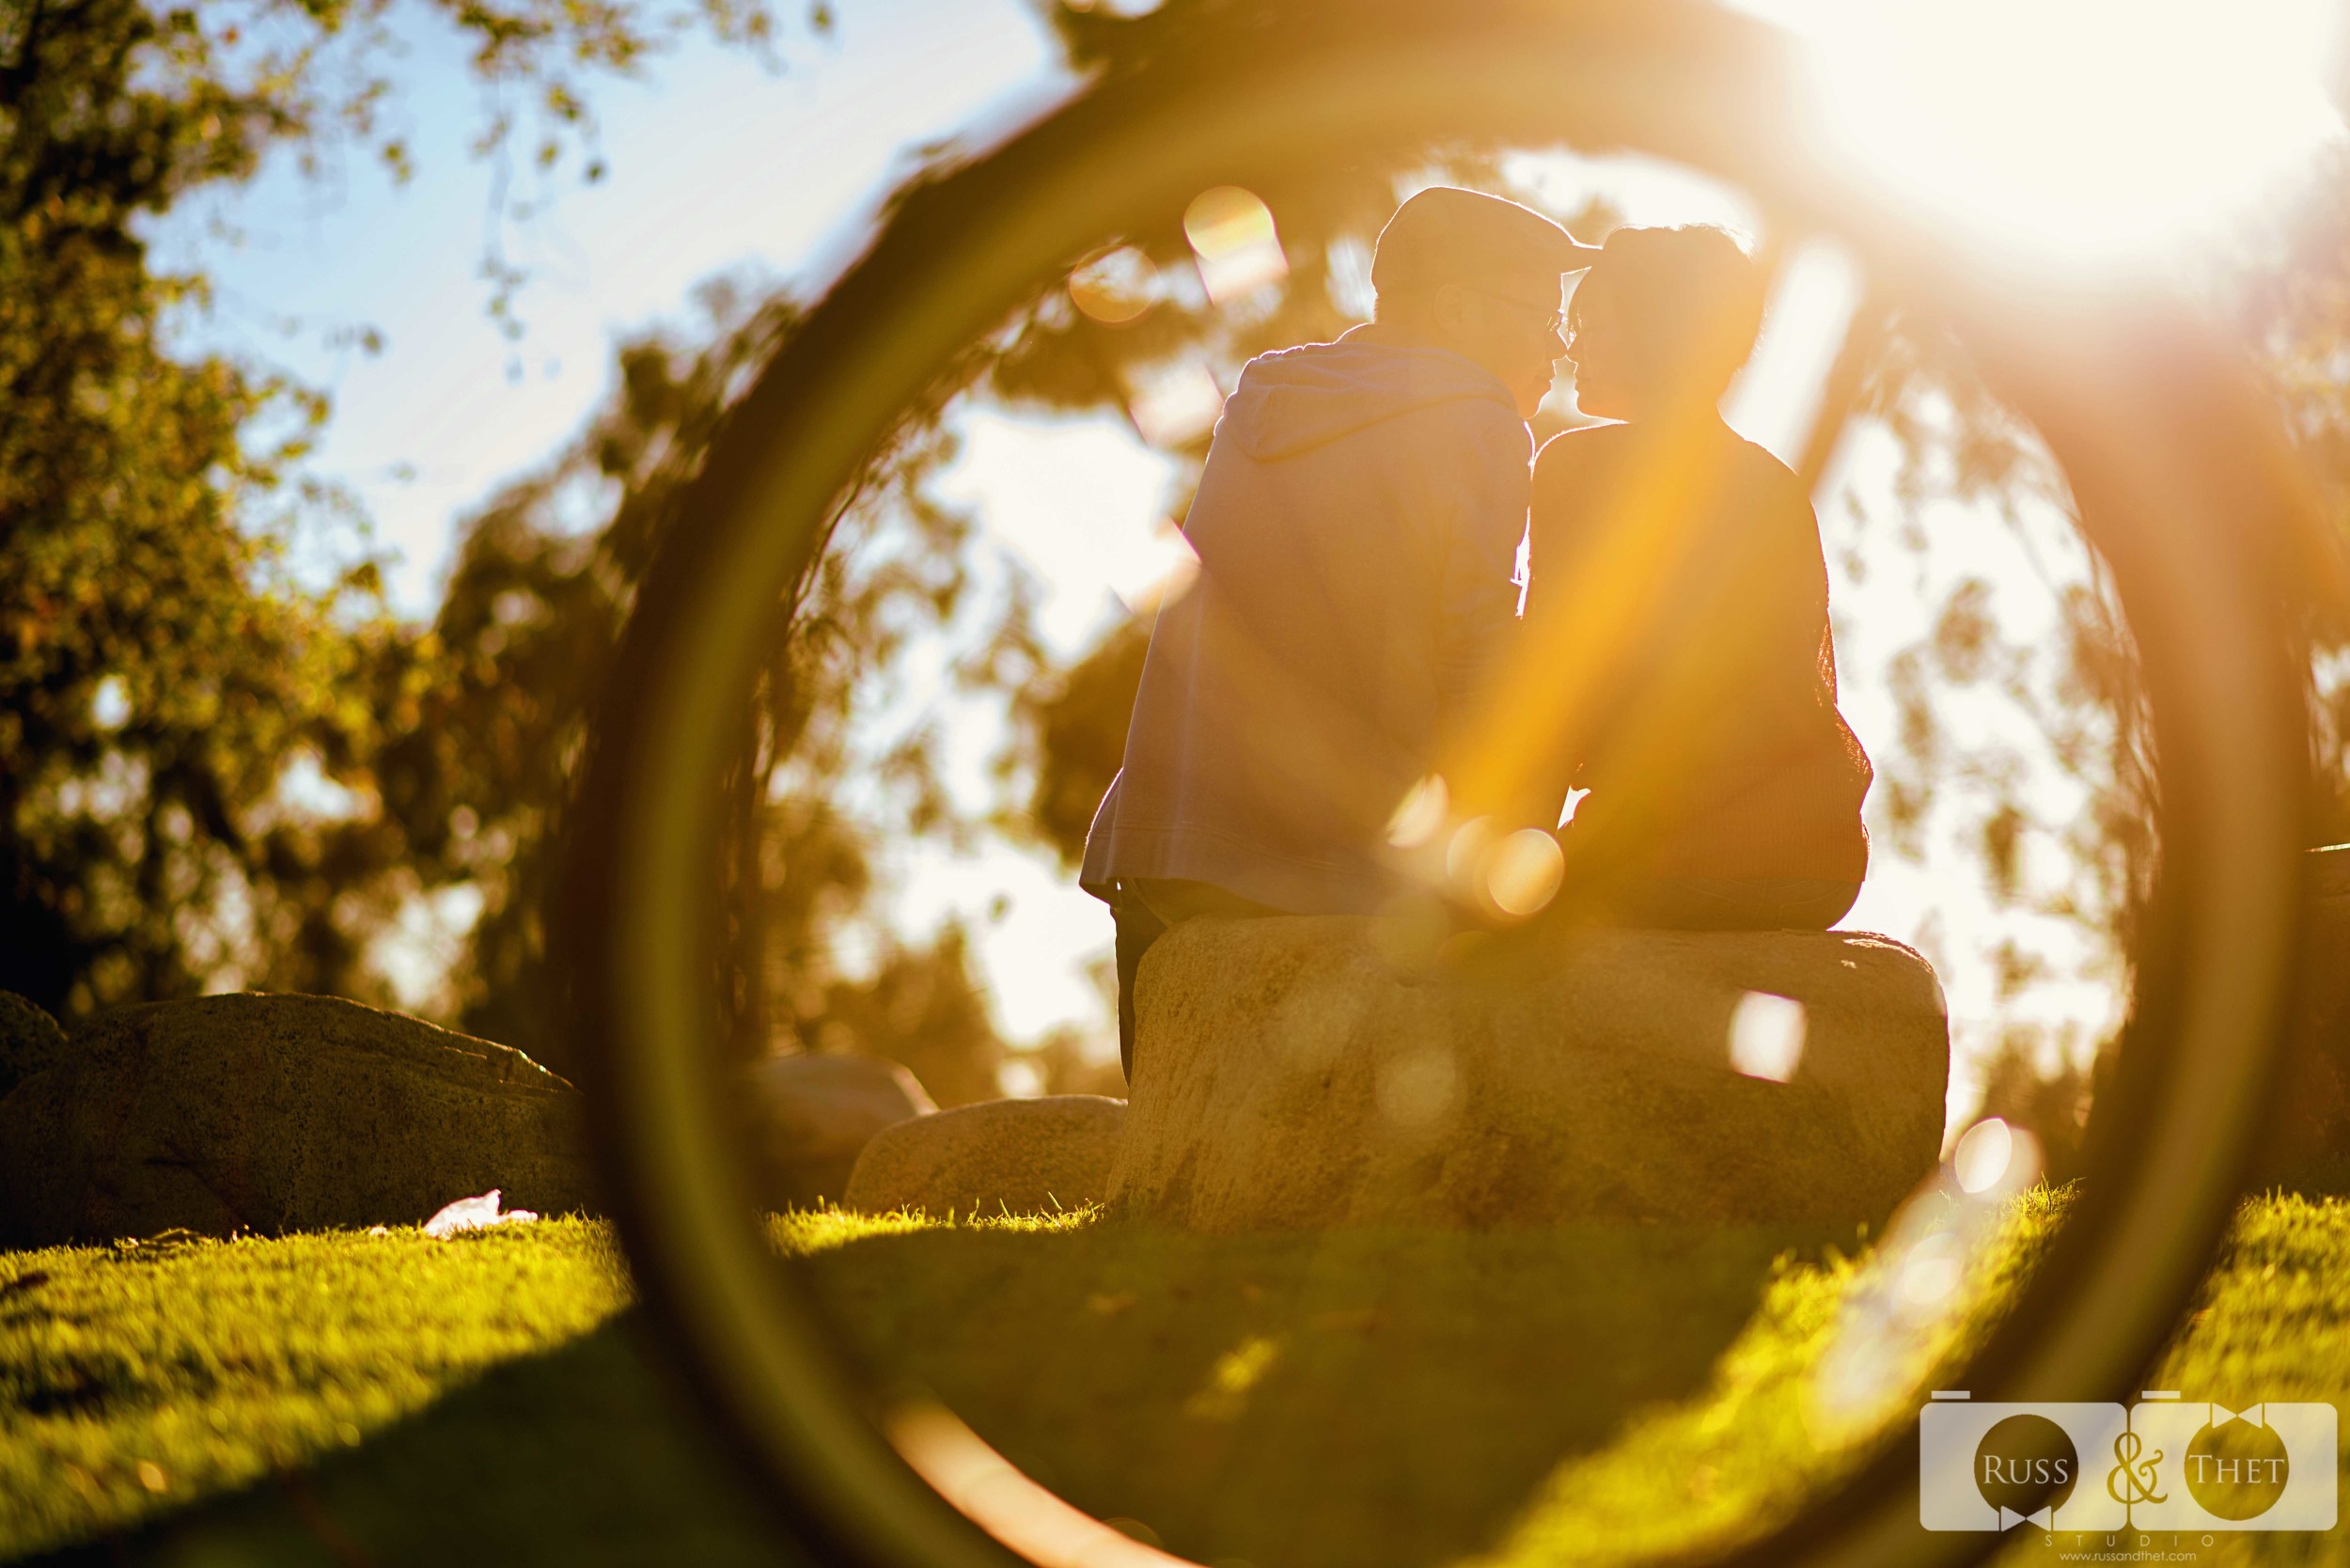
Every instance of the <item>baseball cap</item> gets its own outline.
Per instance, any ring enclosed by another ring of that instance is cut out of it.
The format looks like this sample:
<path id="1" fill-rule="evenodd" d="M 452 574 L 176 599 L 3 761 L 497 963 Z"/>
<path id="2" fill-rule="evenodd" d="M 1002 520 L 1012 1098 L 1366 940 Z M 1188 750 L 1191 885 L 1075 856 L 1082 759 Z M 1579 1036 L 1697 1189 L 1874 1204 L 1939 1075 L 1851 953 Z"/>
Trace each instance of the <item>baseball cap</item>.
<path id="1" fill-rule="evenodd" d="M 1601 247 L 1583 244 L 1558 223 L 1518 203 L 1462 187 L 1434 186 L 1415 194 L 1400 206 L 1378 236 L 1371 269 L 1373 290 L 1385 297 L 1421 293 L 1447 283 L 1472 281 L 1504 270 L 1574 272 L 1589 268 L 1600 255 Z"/>

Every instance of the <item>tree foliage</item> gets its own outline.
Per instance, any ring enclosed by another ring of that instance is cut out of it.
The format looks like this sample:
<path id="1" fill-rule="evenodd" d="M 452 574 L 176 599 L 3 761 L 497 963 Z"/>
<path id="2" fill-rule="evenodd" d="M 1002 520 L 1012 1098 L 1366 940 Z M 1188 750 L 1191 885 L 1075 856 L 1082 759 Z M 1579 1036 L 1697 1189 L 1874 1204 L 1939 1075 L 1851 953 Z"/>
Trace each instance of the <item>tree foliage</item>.
<path id="1" fill-rule="evenodd" d="M 2242 240 L 2238 253 L 2213 290 L 2236 336 L 2264 375 L 2320 494 L 2334 559 L 2318 570 L 2337 585 L 2350 581 L 2350 150 L 2331 147 L 2302 204 Z M 2350 604 L 2320 604 L 2310 635 L 2317 654 L 2311 683 L 2321 838 L 2327 842 L 2350 841 Z"/>
<path id="2" fill-rule="evenodd" d="M 834 520 L 835 540 L 796 589 L 788 632 L 766 654 L 740 756 L 723 786 L 732 812 L 725 891 L 726 1003 L 736 1047 L 744 1055 L 793 1046 L 866 1049 L 907 1059 L 941 1103 L 974 1096 L 1003 1053 L 966 964 L 966 939 L 952 924 L 923 945 L 871 929 L 857 932 L 879 957 L 869 975 L 843 972 L 842 941 L 870 915 L 876 834 L 947 836 L 972 831 L 992 807 L 957 802 L 947 788 L 942 731 L 919 716 L 879 735 L 870 721 L 901 696 L 888 690 L 912 645 L 954 628 L 964 651 L 948 688 L 1011 690 L 1030 680 L 1040 660 L 1021 588 L 979 603 L 971 521 L 932 502 L 923 482 L 952 447 L 934 420 L 916 420 L 880 458 Z M 428 887 L 469 886 L 482 908 L 455 977 L 454 1011 L 466 1026 L 562 1065 L 566 1043 L 554 1036 L 543 913 L 555 887 L 571 773 L 637 582 L 670 526 L 731 403 L 799 313 L 783 298 L 755 304 L 721 288 L 705 295 L 714 337 L 703 349 L 649 337 L 622 349 L 620 384 L 609 405 L 565 454 L 501 496 L 469 525 L 431 639 L 446 669 L 420 701 L 416 722 L 385 745 L 379 768 L 387 819 L 404 841 L 395 859 Z"/>
<path id="3" fill-rule="evenodd" d="M 409 173 L 384 61 L 400 11 L 384 0 L 226 3 L 164 11 L 132 0 L 31 0 L 0 22 L 0 983 L 67 1013 L 238 983 L 390 998 L 384 947 L 419 909 L 454 909 L 464 931 L 442 1010 L 475 1029 L 566 1059 L 550 1031 L 543 928 L 572 761 L 634 586 L 735 395 L 796 317 L 789 304 L 713 292 L 708 345 L 649 337 L 622 348 L 618 394 L 578 443 L 489 506 L 467 529 L 442 609 L 429 629 L 395 623 L 367 561 L 323 589 L 288 566 L 294 529 L 334 515 L 340 499 L 301 474 L 325 400 L 261 369 L 169 351 L 175 314 L 205 304 L 206 280 L 154 272 L 138 226 L 203 189 L 248 180 L 274 151 L 316 166 L 334 148 L 357 147 Z M 916 726 L 875 755 L 849 734 L 877 670 L 960 612 L 970 582 L 969 524 L 929 502 L 917 481 L 948 449 L 935 423 L 921 422 L 876 463 L 845 540 L 801 586 L 793 639 L 773 651 L 733 779 L 728 1000 L 739 1049 L 815 1038 L 910 1054 L 945 1100 L 990 1092 L 1002 1054 L 956 927 L 923 944 L 868 935 L 871 973 L 844 973 L 836 953 L 876 886 L 869 819 L 879 810 L 917 834 L 972 825 L 942 783 L 936 729 Z M 771 33 L 760 4 L 434 4 L 409 7 L 464 33 L 486 107 L 477 152 L 509 165 L 601 175 L 585 78 L 632 69 L 685 25 L 756 48 Z M 1018 590 L 967 649 L 964 683 L 1022 684 L 1036 660 Z M 517 278 L 492 243 L 490 309 L 508 316 Z"/>
<path id="4" fill-rule="evenodd" d="M 7 0 L 0 9 L 0 982 L 68 1013 L 226 983 L 349 989 L 356 953 L 387 911 L 357 888 L 397 846 L 385 840 L 368 770 L 384 735 L 410 721 L 437 673 L 384 618 L 371 564 L 321 589 L 287 568 L 292 527 L 334 515 L 337 497 L 303 478 L 299 465 L 326 402 L 264 369 L 169 349 L 173 320 L 207 300 L 206 279 L 153 270 L 141 226 L 203 190 L 245 180 L 280 149 L 313 164 L 327 147 L 355 142 L 404 170 L 405 147 L 388 128 L 391 0 L 224 0 L 165 8 L 138 0 Z M 626 71 L 685 24 L 756 45 L 771 27 L 756 0 L 574 6 L 560 0 L 432 0 L 408 8 L 466 37 L 488 108 L 478 150 L 504 159 L 522 136 L 541 166 L 593 145 L 582 84 L 593 72 Z M 502 309 L 514 275 L 492 259 Z"/>
<path id="5" fill-rule="evenodd" d="M 300 745 L 333 766 L 365 751 L 369 721 L 351 682 L 367 639 L 339 623 L 337 596 L 303 593 L 283 573 L 270 510 L 321 407 L 280 383 L 220 360 L 182 363 L 162 348 L 163 317 L 201 284 L 150 275 L 133 224 L 205 182 L 243 176 L 286 121 L 285 106 L 226 77 L 190 20 L 154 17 L 132 0 L 90 0 L 79 6 L 33 4 L 13 13 L 0 73 L 0 603 L 11 621 L 0 645 L 0 869 L 8 895 L 0 918 L 0 983 L 70 1011 L 190 989 L 221 969 L 266 979 L 333 941 L 316 918 L 331 855 L 270 808 L 282 768 Z"/>

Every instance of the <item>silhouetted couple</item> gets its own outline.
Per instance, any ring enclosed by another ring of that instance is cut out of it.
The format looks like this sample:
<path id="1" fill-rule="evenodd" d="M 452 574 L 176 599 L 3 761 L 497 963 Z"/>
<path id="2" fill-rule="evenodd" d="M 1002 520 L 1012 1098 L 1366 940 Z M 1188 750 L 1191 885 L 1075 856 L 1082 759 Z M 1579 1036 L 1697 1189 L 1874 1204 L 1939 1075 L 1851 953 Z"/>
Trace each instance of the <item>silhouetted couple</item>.
<path id="1" fill-rule="evenodd" d="M 1838 710 L 1825 564 L 1810 497 L 1786 465 L 1729 430 L 1716 406 L 1759 335 L 1764 297 L 1759 267 L 1718 228 L 1619 229 L 1594 248 L 1527 207 L 1442 186 L 1407 199 L 1380 234 L 1372 267 L 1376 319 L 1340 337 L 1251 360 L 1224 408 L 1184 529 L 1201 570 L 1155 622 L 1120 773 L 1094 817 L 1081 880 L 1116 913 L 1121 1043 L 1131 1079 L 1134 978 L 1143 952 L 1170 924 L 1204 914 L 1374 914 L 1434 894 L 1465 913 L 1479 907 L 1480 855 L 1514 828 L 1558 826 L 1572 792 L 1584 791 L 1559 837 L 1564 878 L 1544 917 L 1687 929 L 1826 929 L 1853 905 L 1868 861 L 1860 808 L 1872 770 Z M 1573 359 L 1580 412 L 1610 421 L 1556 436 L 1534 462 L 1528 428 L 1561 356 Z M 1397 831 L 1404 802 L 1437 819 Z M 1586 274 L 1562 312 L 1562 277 Z"/>

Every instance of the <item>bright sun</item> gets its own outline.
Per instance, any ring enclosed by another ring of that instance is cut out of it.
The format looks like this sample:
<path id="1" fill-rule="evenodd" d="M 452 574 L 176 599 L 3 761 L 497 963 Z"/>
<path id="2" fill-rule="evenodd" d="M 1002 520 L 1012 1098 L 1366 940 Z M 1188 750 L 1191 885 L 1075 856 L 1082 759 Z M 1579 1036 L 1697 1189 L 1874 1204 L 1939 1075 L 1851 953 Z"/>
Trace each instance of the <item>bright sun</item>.
<path id="1" fill-rule="evenodd" d="M 2344 126 L 2325 87 L 2342 65 L 2342 9 L 2331 0 L 1745 0 L 1743 7 L 1795 31 L 1813 50 L 1823 101 L 1849 155 L 1901 201 L 1998 244 L 2048 260 L 2105 266 L 2137 261 L 2247 209 L 2308 167 L 2312 151 Z"/>

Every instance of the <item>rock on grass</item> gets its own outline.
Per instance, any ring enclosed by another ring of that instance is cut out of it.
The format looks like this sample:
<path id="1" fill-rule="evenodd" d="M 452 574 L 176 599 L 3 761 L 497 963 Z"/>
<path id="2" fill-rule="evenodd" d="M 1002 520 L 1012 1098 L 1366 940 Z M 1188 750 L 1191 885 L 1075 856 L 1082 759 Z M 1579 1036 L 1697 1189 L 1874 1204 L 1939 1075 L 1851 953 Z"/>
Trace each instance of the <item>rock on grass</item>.
<path id="1" fill-rule="evenodd" d="M 574 1089 L 519 1051 L 340 999 L 308 996 L 233 995 L 134 1007 L 101 1017 L 49 1066 L 24 1078 L 0 1104 L 0 1246 L 22 1247 L 184 1230 L 210 1235 L 419 1222 L 453 1199 L 501 1187 L 511 1205 L 551 1214 L 592 1208 L 592 1187 Z"/>

